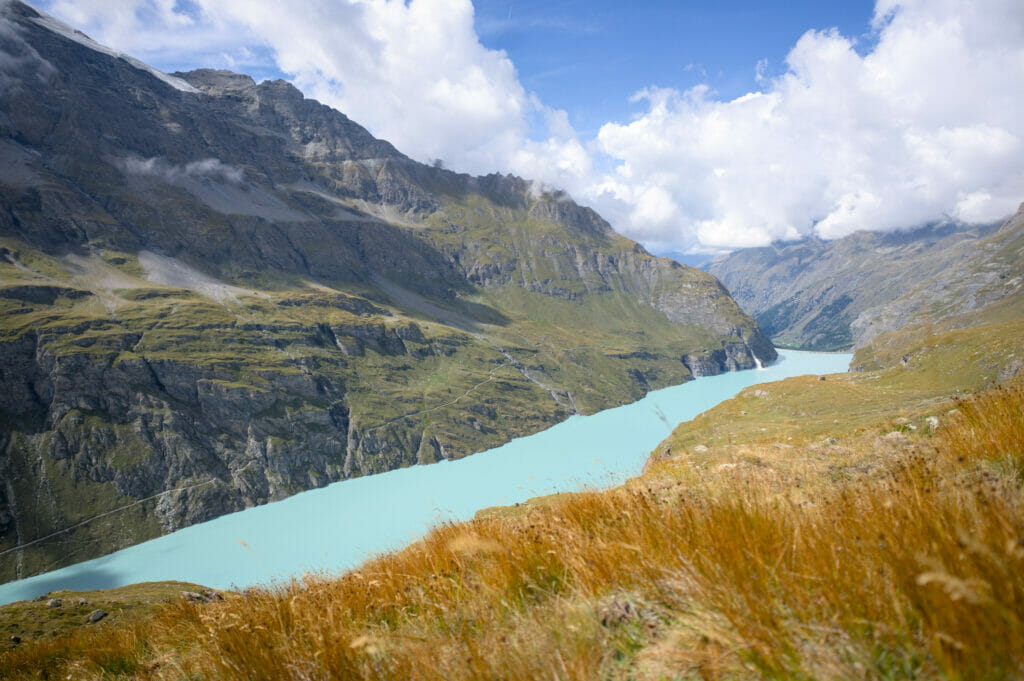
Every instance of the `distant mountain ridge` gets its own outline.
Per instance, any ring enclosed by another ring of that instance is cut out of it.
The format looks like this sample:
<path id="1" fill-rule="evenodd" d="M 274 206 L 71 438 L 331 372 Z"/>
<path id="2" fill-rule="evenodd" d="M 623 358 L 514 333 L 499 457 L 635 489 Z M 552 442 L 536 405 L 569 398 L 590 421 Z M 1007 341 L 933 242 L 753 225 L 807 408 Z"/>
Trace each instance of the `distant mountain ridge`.
<path id="1" fill-rule="evenodd" d="M 308 99 L 284 80 L 258 83 L 246 76 L 211 69 L 167 75 L 102 46 L 18 1 L 0 4 L 0 337 L 0 579 L 11 579 L 87 558 L 209 518 L 349 477 L 466 455 L 541 429 L 570 416 L 632 401 L 654 388 L 775 359 L 773 346 L 712 275 L 649 255 L 641 246 L 616 234 L 600 216 L 557 192 L 538 193 L 527 180 L 499 175 L 472 177 L 417 163 L 335 110 Z"/>
<path id="2" fill-rule="evenodd" d="M 719 277 L 740 305 L 758 321 L 765 333 L 781 346 L 818 350 L 832 350 L 863 346 L 878 335 L 927 318 L 936 320 L 974 310 L 1019 292 L 1021 265 L 1024 260 L 1024 212 L 1020 211 L 1006 222 L 983 226 L 965 226 L 952 223 L 893 233 L 859 232 L 830 242 L 815 238 L 761 248 L 742 249 L 707 263 L 703 268 Z"/>

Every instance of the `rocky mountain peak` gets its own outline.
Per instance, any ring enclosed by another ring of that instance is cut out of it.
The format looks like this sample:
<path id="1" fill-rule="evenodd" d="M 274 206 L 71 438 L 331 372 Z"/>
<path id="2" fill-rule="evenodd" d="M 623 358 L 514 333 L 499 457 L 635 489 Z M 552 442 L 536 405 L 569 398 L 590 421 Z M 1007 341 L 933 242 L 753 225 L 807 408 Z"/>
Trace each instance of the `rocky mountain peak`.
<path id="1" fill-rule="evenodd" d="M 184 80 L 204 93 L 214 96 L 221 96 L 229 94 L 236 94 L 249 92 L 256 87 L 256 83 L 252 77 L 227 70 L 207 69 L 203 68 L 187 72 L 178 72 L 170 74 Z"/>

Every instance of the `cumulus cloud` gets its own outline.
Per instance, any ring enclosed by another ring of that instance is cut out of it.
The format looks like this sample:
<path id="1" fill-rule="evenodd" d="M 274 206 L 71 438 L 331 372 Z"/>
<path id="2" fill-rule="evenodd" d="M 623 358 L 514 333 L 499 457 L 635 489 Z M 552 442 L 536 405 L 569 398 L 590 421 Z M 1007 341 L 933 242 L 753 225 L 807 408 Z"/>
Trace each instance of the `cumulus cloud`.
<path id="1" fill-rule="evenodd" d="M 765 82 L 763 90 L 729 101 L 716 101 L 703 86 L 688 91 L 650 90 L 638 94 L 648 104 L 645 114 L 627 124 L 607 123 L 597 136 L 600 149 L 621 163 L 598 189 L 628 205 L 628 231 L 642 238 L 724 248 L 758 245 L 811 233 L 834 239 L 858 230 L 894 230 L 948 218 L 974 222 L 994 220 L 1011 213 L 1024 195 L 1024 10 L 1015 1 L 957 2 L 953 0 L 881 0 L 875 10 L 876 45 L 862 55 L 852 41 L 835 31 L 808 31 L 789 52 L 787 73 Z"/>
<path id="2" fill-rule="evenodd" d="M 219 179 L 233 183 L 240 183 L 243 179 L 243 172 L 235 167 L 225 164 L 216 158 L 208 158 L 188 163 L 183 165 L 173 164 L 160 157 L 152 157 L 146 159 L 134 157 L 117 160 L 117 165 L 125 172 L 131 175 L 155 177 L 172 184 L 187 178 L 196 178 L 205 177 Z"/>
<path id="3" fill-rule="evenodd" d="M 594 139 L 580 139 L 563 111 L 553 110 L 524 89 L 507 54 L 485 48 L 475 33 L 471 0 L 295 0 L 284 12 L 274 0 L 194 0 L 186 5 L 171 0 L 53 0 L 47 8 L 119 49 L 151 58 L 173 48 L 208 58 L 202 65 L 223 65 L 268 55 L 306 94 L 338 108 L 419 161 L 443 160 L 446 168 L 477 173 L 507 171 L 566 189 L 578 200 L 598 208 L 620 232 L 663 250 L 710 250 L 762 244 L 814 233 L 833 239 L 859 229 L 893 230 L 948 218 L 978 223 L 1011 214 L 1024 194 L 1024 14 L 1017 0 L 877 0 L 869 47 L 831 30 L 808 30 L 790 50 L 783 75 L 769 78 L 766 63 L 750 64 L 760 90 L 725 102 L 703 85 L 684 91 L 652 87 L 633 95 L 644 111 L 634 121 L 606 123 Z"/>

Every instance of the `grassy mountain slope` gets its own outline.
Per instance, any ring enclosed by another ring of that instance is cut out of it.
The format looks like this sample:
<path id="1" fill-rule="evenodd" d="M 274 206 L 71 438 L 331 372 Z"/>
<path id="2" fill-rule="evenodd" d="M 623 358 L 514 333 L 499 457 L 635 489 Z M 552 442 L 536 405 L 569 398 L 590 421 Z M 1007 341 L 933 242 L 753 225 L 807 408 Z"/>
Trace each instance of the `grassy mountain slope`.
<path id="1" fill-rule="evenodd" d="M 0 658 L 0 670 L 15 678 L 73 670 L 83 678 L 295 678 L 296 670 L 320 679 L 528 679 L 851 678 L 906 679 L 1015 678 L 1024 674 L 1024 556 L 1019 533 L 1024 524 L 1024 389 L 1021 372 L 1024 309 L 1019 296 L 963 317 L 887 334 L 855 355 L 859 371 L 825 377 L 800 377 L 750 388 L 681 427 L 657 449 L 644 475 L 608 492 L 545 497 L 515 508 L 482 511 L 474 521 L 439 528 L 412 547 L 379 558 L 335 580 L 312 576 L 291 584 L 228 595 L 223 603 L 178 602 L 142 622 L 110 620 L 104 627 L 82 626 L 11 649 Z"/>
<path id="2" fill-rule="evenodd" d="M 0 47 L 23 65 L 0 94 L 0 580 L 22 577 L 95 556 L 203 520 L 349 477 L 468 455 L 583 413 L 635 400 L 649 390 L 688 380 L 692 375 L 751 367 L 776 356 L 771 345 L 711 275 L 651 255 L 614 232 L 600 216 L 557 193 L 538 193 L 524 180 L 508 176 L 469 177 L 414 162 L 340 113 L 313 101 L 282 80 L 257 84 L 247 76 L 205 69 L 167 78 L 109 53 L 18 1 L 0 7 Z"/>
<path id="3" fill-rule="evenodd" d="M 906 233 L 881 234 L 862 232 L 829 242 L 814 239 L 764 248 L 744 249 L 709 263 L 706 269 L 719 277 L 745 309 L 752 314 L 773 340 L 781 346 L 823 350 L 860 347 L 878 335 L 927 318 L 938 319 L 980 309 L 990 302 L 1019 293 L 1024 283 L 1020 264 L 1024 259 L 1024 210 L 1001 225 L 967 228 L 950 225 L 929 227 Z"/>

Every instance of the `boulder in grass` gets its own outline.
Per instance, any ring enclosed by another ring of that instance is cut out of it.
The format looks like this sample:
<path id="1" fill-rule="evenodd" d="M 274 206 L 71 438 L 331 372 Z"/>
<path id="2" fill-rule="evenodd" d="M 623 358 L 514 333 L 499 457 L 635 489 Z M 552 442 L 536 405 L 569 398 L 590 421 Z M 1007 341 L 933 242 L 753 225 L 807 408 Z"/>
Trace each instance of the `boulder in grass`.
<path id="1" fill-rule="evenodd" d="M 598 611 L 598 615 L 601 625 L 605 627 L 610 627 L 618 625 L 634 619 L 639 616 L 639 609 L 634 603 L 627 599 L 617 599 L 606 602 L 599 606 Z"/>
<path id="2" fill-rule="evenodd" d="M 202 592 L 182 591 L 182 596 L 186 599 L 195 602 L 208 603 L 223 600 L 223 596 L 219 593 L 211 590 L 203 590 Z"/>

